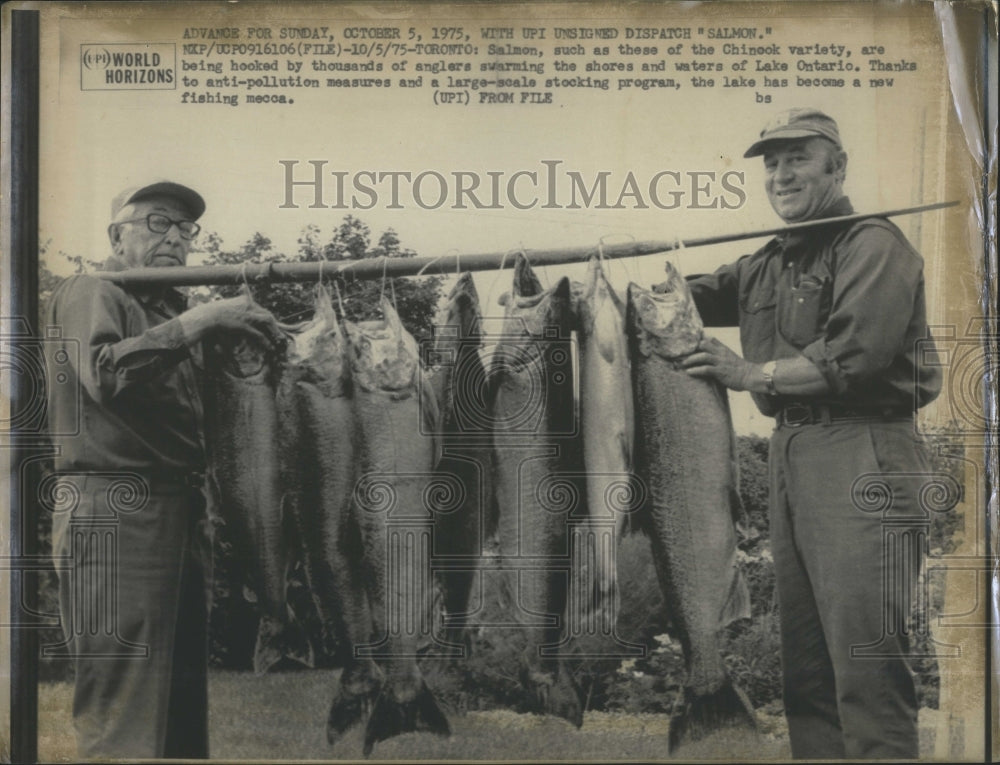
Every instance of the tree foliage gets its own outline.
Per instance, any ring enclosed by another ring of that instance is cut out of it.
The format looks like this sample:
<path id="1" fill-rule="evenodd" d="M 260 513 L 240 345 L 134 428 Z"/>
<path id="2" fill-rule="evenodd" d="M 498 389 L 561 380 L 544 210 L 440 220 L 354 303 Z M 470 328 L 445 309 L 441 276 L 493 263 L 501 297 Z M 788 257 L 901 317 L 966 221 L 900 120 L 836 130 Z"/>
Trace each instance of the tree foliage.
<path id="1" fill-rule="evenodd" d="M 348 214 L 326 239 L 318 226 L 311 224 L 304 228 L 298 240 L 298 250 L 291 256 L 275 251 L 270 239 L 257 232 L 237 250 L 227 250 L 218 235 L 208 234 L 202 245 L 206 265 L 230 265 L 328 261 L 342 265 L 344 261 L 383 257 L 387 258 L 414 257 L 415 251 L 403 247 L 397 233 L 391 228 L 383 232 L 374 244 L 371 229 L 360 219 Z M 354 321 L 380 318 L 379 297 L 383 294 L 393 301 L 404 325 L 418 341 L 429 336 L 442 281 L 441 277 L 401 278 L 390 280 L 363 280 L 352 277 L 349 269 L 342 275 L 323 278 L 324 282 L 338 291 L 347 319 Z M 254 283 L 249 286 L 254 300 L 269 310 L 283 323 L 297 323 L 312 314 L 315 285 L 307 283 Z M 213 288 L 210 292 L 222 296 L 237 295 L 244 287 L 238 284 Z"/>

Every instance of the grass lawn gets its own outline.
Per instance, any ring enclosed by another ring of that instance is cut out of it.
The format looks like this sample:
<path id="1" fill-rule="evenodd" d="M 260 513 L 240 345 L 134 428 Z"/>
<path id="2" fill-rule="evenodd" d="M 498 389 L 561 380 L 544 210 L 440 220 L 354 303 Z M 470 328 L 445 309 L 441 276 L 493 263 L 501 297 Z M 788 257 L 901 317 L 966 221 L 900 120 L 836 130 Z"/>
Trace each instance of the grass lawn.
<path id="1" fill-rule="evenodd" d="M 447 738 L 426 734 L 408 734 L 377 744 L 371 759 L 568 760 L 572 761 L 667 760 L 668 720 L 664 715 L 627 715 L 590 712 L 579 730 L 560 719 L 498 710 L 461 714 L 449 712 L 453 735 Z M 271 674 L 259 678 L 250 673 L 210 672 L 210 744 L 213 759 L 293 760 L 361 760 L 362 730 L 359 725 L 332 748 L 325 739 L 325 722 L 332 691 L 336 687 L 337 671 L 308 671 Z M 75 762 L 71 715 L 71 684 L 47 683 L 39 687 L 39 759 L 43 762 Z M 676 754 L 683 759 L 733 758 L 770 760 L 788 758 L 787 743 L 780 734 L 767 733 L 756 736 L 724 731 L 689 745 Z"/>
<path id="2" fill-rule="evenodd" d="M 408 734 L 377 744 L 371 760 L 497 760 L 634 761 L 667 760 L 668 721 L 665 715 L 633 715 L 587 712 L 583 728 L 578 730 L 560 719 L 498 710 L 461 714 L 449 712 L 453 733 L 449 739 L 428 734 Z M 210 672 L 210 737 L 212 758 L 231 760 L 361 760 L 362 728 L 353 729 L 335 747 L 326 744 L 325 721 L 338 671 L 283 672 L 259 677 L 250 673 Z M 782 760 L 790 757 L 783 719 L 761 715 L 761 732 L 755 736 L 727 729 L 681 748 L 675 755 L 678 760 Z M 75 756 L 71 717 L 71 684 L 46 682 L 39 687 L 39 761 L 44 762 L 74 762 Z M 929 730 L 921 730 L 924 755 L 930 754 Z"/>

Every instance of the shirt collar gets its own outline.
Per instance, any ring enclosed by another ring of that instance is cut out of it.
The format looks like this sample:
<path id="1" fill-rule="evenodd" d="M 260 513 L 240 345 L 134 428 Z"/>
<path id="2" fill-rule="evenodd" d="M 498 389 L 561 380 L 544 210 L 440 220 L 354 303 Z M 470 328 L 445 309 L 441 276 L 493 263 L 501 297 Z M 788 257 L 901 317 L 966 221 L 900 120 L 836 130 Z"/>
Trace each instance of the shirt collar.
<path id="1" fill-rule="evenodd" d="M 779 234 L 774 240 L 784 252 L 798 249 L 821 234 L 826 237 L 827 226 L 818 226 L 804 230 Z M 853 214 L 854 210 L 847 196 L 842 196 L 823 211 L 815 220 L 838 217 Z"/>

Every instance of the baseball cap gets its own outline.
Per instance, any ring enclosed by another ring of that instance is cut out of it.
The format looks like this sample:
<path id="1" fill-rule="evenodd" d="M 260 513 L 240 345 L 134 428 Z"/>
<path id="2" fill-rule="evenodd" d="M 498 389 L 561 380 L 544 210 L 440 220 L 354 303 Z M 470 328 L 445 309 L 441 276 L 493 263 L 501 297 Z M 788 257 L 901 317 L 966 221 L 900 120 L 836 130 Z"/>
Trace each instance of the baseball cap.
<path id="1" fill-rule="evenodd" d="M 842 148 L 837 123 L 830 117 L 818 109 L 806 107 L 798 107 L 781 112 L 773 117 L 761 132 L 759 140 L 752 144 L 743 156 L 749 158 L 763 154 L 765 144 L 775 140 L 784 140 L 817 136 L 825 138 L 833 142 L 838 148 Z"/>
<path id="2" fill-rule="evenodd" d="M 200 194 L 188 187 L 178 183 L 163 180 L 141 187 L 130 187 L 121 192 L 112 200 L 111 216 L 113 220 L 122 208 L 129 204 L 154 196 L 164 196 L 171 197 L 179 201 L 187 210 L 192 220 L 196 220 L 205 212 L 206 204 Z"/>

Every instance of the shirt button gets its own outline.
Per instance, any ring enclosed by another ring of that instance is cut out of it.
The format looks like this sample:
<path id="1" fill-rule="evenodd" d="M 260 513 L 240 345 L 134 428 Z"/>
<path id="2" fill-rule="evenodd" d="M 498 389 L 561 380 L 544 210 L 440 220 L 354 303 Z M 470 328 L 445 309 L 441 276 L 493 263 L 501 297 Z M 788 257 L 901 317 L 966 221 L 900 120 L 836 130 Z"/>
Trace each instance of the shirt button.
<path id="1" fill-rule="evenodd" d="M 804 298 L 800 297 L 799 299 L 798 297 L 798 303 L 804 303 Z"/>

